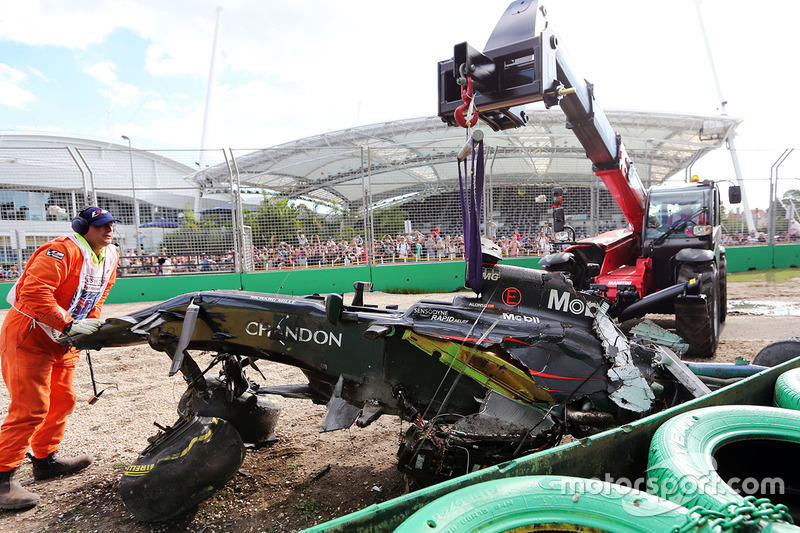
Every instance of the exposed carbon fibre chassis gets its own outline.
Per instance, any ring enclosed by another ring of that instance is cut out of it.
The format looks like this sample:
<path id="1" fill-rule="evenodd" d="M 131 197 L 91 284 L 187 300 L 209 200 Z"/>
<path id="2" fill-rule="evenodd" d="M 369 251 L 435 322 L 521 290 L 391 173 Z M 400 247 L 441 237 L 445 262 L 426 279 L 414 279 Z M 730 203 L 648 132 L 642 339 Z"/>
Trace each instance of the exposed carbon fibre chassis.
<path id="1" fill-rule="evenodd" d="M 405 311 L 356 305 L 343 306 L 339 295 L 297 297 L 236 291 L 212 291 L 183 294 L 130 316 L 109 320 L 98 332 L 73 339 L 79 348 L 94 349 L 145 342 L 176 360 L 176 352 L 185 354 L 179 368 L 192 387 L 204 387 L 201 370 L 188 351 L 201 350 L 242 356 L 252 361 L 264 359 L 299 367 L 309 379 L 307 385 L 263 387 L 258 392 L 305 398 L 330 406 L 322 430 L 347 428 L 355 421 L 365 426 L 382 414 L 394 414 L 415 423 L 400 450 L 400 469 L 423 478 L 457 475 L 479 466 L 554 443 L 563 431 L 593 431 L 637 417 L 685 398 L 685 389 L 654 362 L 660 349 L 628 340 L 606 315 L 604 300 L 575 291 L 563 274 L 501 265 L 484 267 L 484 291 L 480 297 L 457 296 L 450 302 L 421 300 Z M 196 311 L 196 323 L 187 329 Z"/>

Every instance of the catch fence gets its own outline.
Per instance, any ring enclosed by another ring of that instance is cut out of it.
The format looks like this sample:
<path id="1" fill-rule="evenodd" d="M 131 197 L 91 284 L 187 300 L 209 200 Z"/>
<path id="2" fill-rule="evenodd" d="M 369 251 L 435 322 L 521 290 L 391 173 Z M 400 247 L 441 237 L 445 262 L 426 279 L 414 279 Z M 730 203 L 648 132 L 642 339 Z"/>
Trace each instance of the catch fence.
<path id="1" fill-rule="evenodd" d="M 458 171 L 454 156 L 460 143 L 429 148 L 412 144 L 375 147 L 367 142 L 342 148 L 298 147 L 260 150 L 146 151 L 117 145 L 52 148 L 0 146 L 0 262 L 8 279 L 16 276 L 37 246 L 69 231 L 70 221 L 84 206 L 95 205 L 108 209 L 118 220 L 115 240 L 122 256 L 119 273 L 123 276 L 173 275 L 218 272 L 241 272 L 365 264 L 371 265 L 459 260 L 464 257 Z M 578 238 L 625 226 L 625 220 L 602 182 L 588 171 L 588 162 L 576 152 L 573 166 L 553 172 L 554 159 L 506 147 L 487 148 L 482 233 L 494 239 L 508 257 L 548 253 L 550 248 L 553 188 L 561 186 L 566 219 Z"/>

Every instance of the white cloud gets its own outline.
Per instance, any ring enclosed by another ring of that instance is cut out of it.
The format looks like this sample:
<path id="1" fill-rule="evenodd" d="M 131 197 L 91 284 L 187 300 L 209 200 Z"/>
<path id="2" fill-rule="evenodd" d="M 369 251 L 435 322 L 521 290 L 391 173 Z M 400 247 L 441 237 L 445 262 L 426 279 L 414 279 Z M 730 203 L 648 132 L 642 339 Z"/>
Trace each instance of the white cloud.
<path id="1" fill-rule="evenodd" d="M 4 63 L 0 63 L 0 81 L 12 83 L 18 83 L 24 81 L 26 77 L 25 73 Z"/>
<path id="2" fill-rule="evenodd" d="M 0 6 L 0 39 L 36 46 L 52 45 L 83 49 L 90 44 L 99 43 L 116 28 L 121 26 L 132 27 L 146 10 L 132 2 L 103 2 L 96 0 L 90 0 L 78 3 L 72 2 L 41 2 L 37 1 L 15 2 L 3 2 Z"/>
<path id="3" fill-rule="evenodd" d="M 205 35 L 196 28 L 176 27 L 162 35 L 147 50 L 146 66 L 148 71 L 155 75 L 167 76 L 179 74 L 186 74 L 194 76 L 206 76 L 211 55 L 212 39 L 209 35 Z"/>
<path id="4" fill-rule="evenodd" d="M 0 104 L 23 109 L 29 104 L 36 101 L 36 97 L 31 93 L 14 84 L 2 81 L 0 81 Z"/>
<path id="5" fill-rule="evenodd" d="M 95 63 L 84 69 L 84 71 L 105 86 L 100 90 L 102 94 L 108 97 L 111 101 L 121 105 L 129 105 L 133 104 L 138 100 L 140 92 L 138 88 L 130 84 L 121 82 L 117 77 L 117 66 L 110 60 L 106 60 Z"/>
<path id="6" fill-rule="evenodd" d="M 37 78 L 43 81 L 48 82 L 50 81 L 44 73 L 34 67 L 33 67 L 29 65 L 25 67 L 27 68 L 26 69 Z"/>
<path id="7" fill-rule="evenodd" d="M 23 109 L 29 104 L 36 101 L 36 96 L 21 86 L 26 79 L 25 73 L 19 70 L 2 63 L 0 63 L 0 104 Z"/>
<path id="8" fill-rule="evenodd" d="M 106 85 L 110 85 L 117 82 L 117 77 L 116 73 L 117 69 L 112 60 L 103 60 L 105 61 L 98 62 L 84 69 L 85 72 L 97 80 Z"/>
<path id="9" fill-rule="evenodd" d="M 145 102 L 142 107 L 143 109 L 150 110 L 167 115 L 169 108 L 167 103 L 164 99 L 160 98 L 153 98 L 155 99 L 150 99 Z"/>

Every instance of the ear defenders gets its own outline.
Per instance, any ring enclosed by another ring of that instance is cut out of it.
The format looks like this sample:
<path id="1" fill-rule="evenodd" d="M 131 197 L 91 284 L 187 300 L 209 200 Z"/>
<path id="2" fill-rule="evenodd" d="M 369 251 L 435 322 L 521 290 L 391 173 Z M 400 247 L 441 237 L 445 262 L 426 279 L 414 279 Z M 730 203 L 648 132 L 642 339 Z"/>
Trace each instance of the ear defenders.
<path id="1" fill-rule="evenodd" d="M 72 220 L 71 225 L 72 229 L 77 233 L 82 236 L 87 234 L 89 230 L 89 223 L 86 219 L 81 216 L 86 210 L 85 209 L 79 213 L 79 215 Z"/>

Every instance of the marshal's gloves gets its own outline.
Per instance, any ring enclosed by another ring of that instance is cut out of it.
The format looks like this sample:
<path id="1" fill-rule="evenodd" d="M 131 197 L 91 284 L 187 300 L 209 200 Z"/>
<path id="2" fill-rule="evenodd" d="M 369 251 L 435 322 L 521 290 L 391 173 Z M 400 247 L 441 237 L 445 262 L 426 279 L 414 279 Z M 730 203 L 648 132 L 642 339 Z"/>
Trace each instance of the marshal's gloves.
<path id="1" fill-rule="evenodd" d="M 89 334 L 93 333 L 99 329 L 102 323 L 101 319 L 87 318 L 86 319 L 76 320 L 72 322 L 65 328 L 64 333 L 71 336 L 81 334 Z"/>

